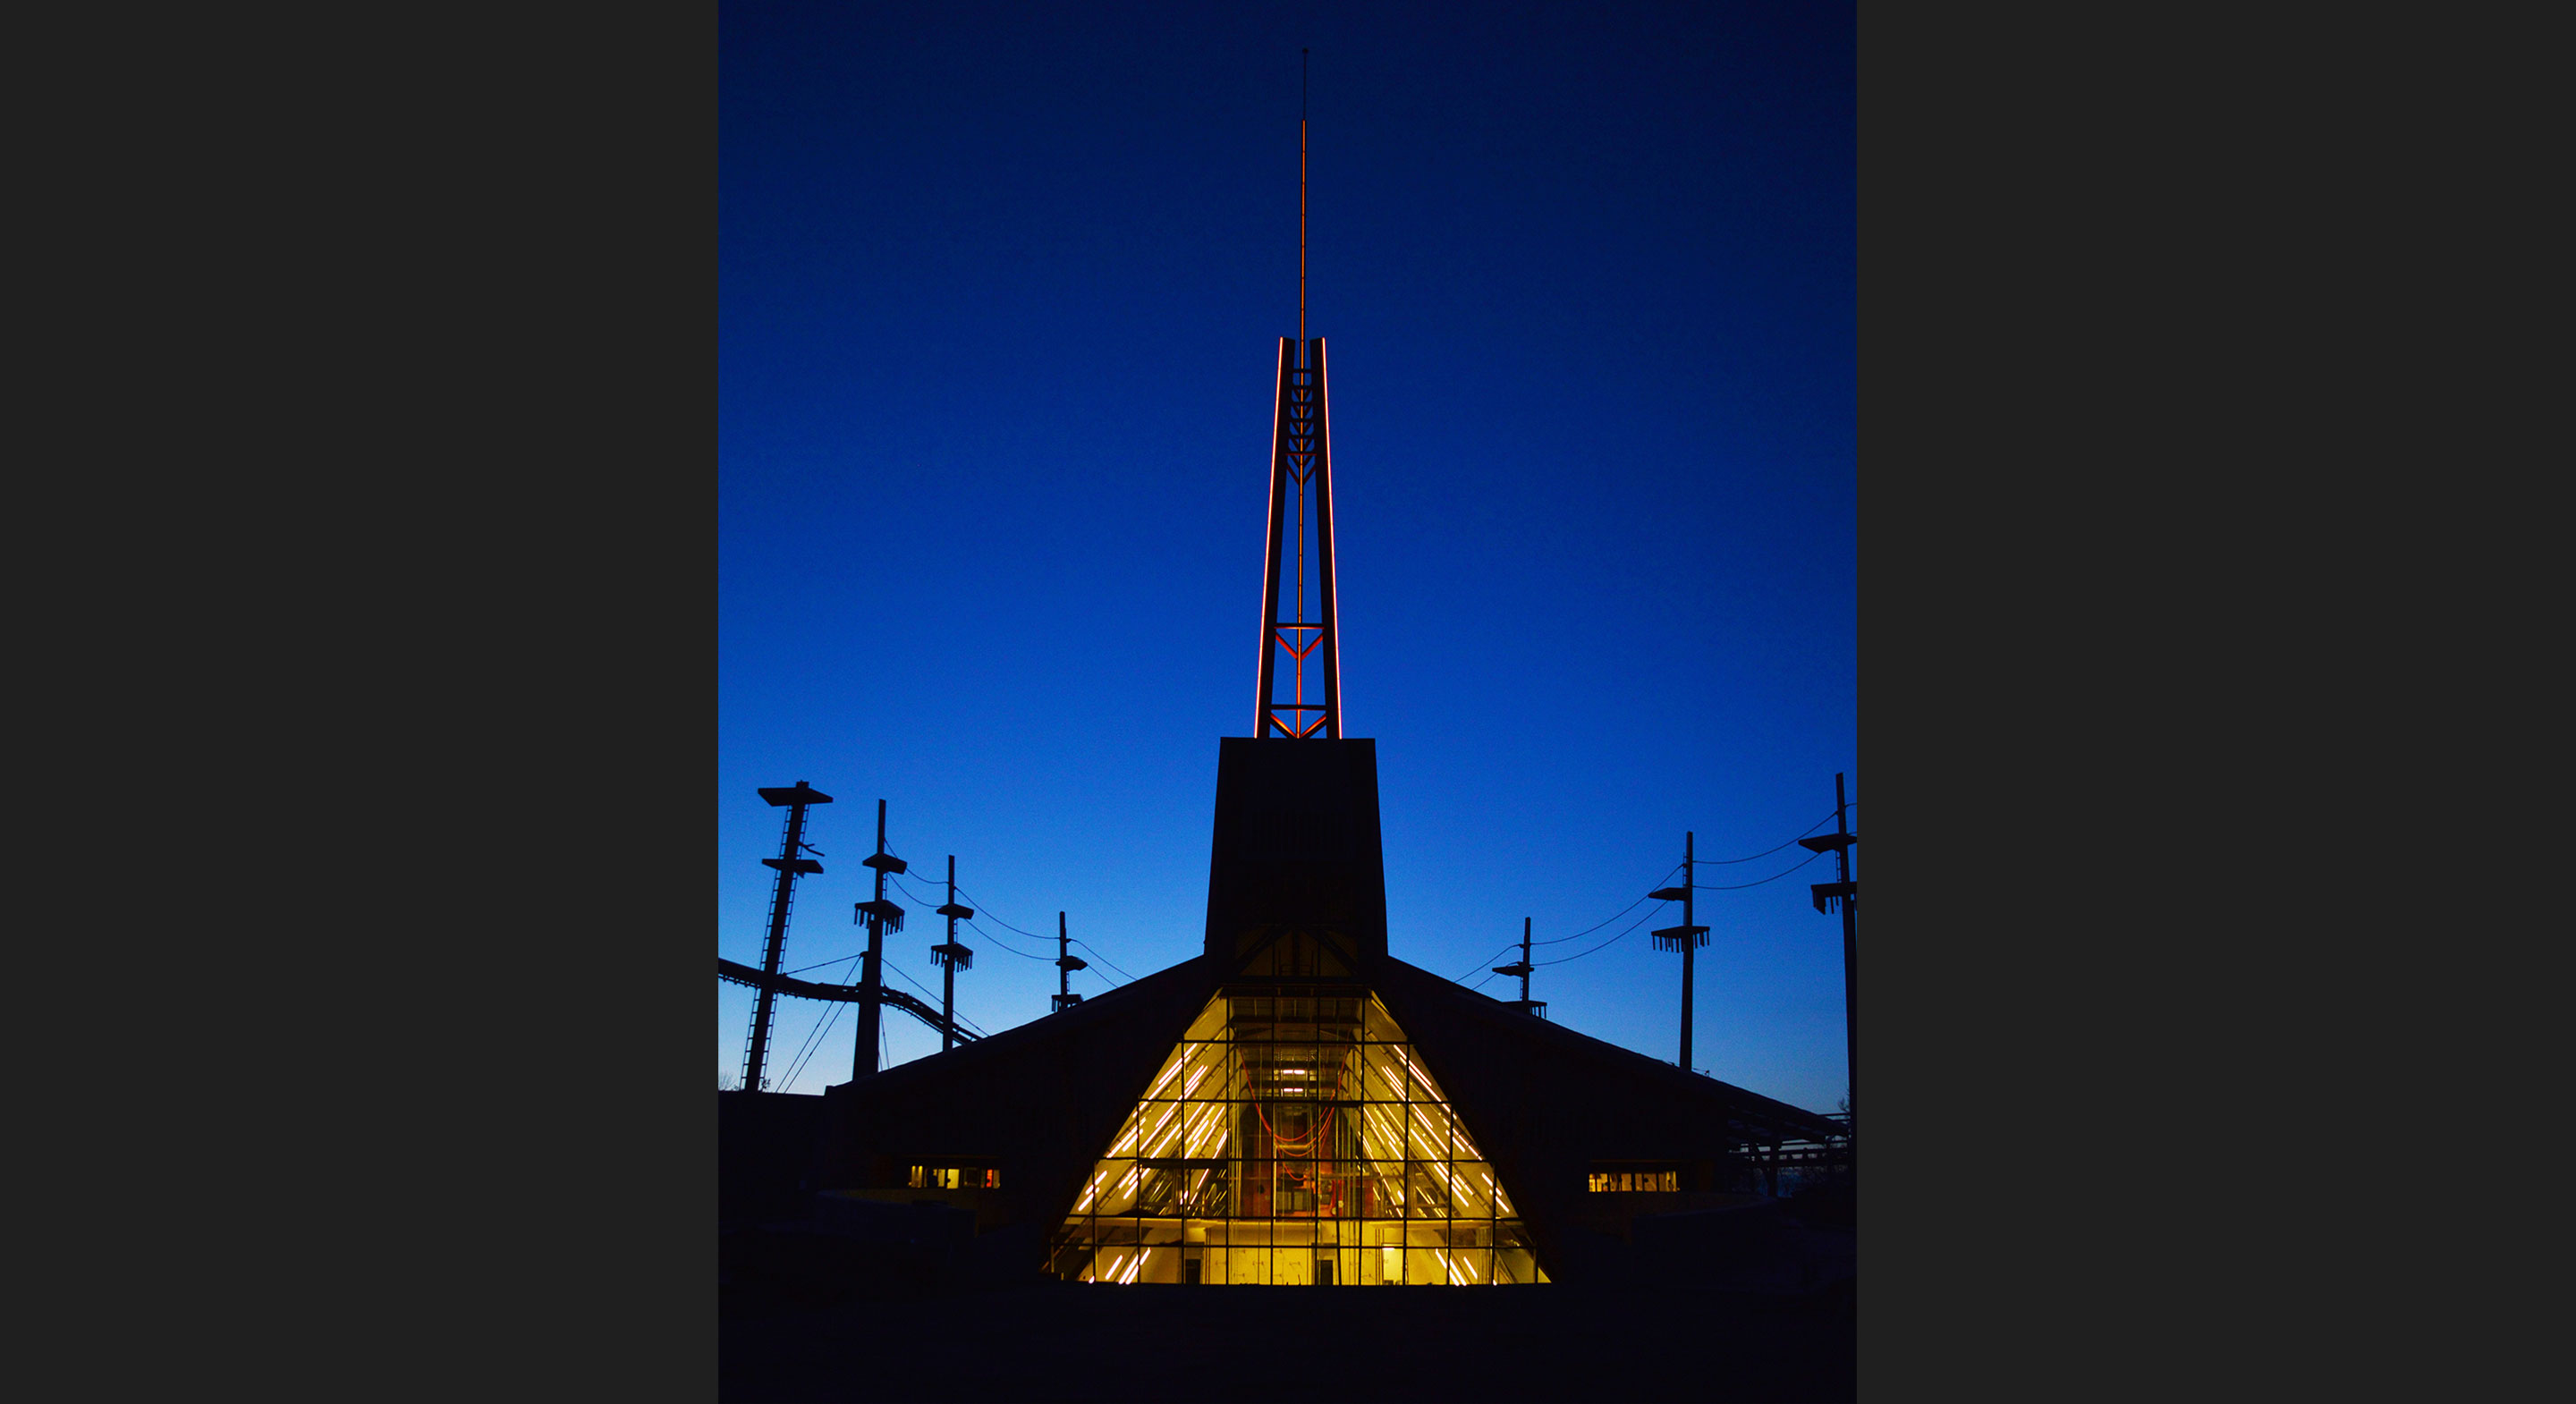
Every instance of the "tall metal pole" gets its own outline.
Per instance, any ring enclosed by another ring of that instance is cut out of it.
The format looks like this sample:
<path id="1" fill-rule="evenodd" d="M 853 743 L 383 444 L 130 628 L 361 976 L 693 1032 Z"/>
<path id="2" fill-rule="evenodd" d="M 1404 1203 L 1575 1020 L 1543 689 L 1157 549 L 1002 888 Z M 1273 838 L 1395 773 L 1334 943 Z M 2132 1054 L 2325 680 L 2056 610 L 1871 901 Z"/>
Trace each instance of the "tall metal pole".
<path id="1" fill-rule="evenodd" d="M 821 865 L 802 856 L 804 829 L 808 805 L 833 801 L 800 778 L 794 787 L 762 787 L 759 792 L 771 805 L 788 807 L 789 811 L 779 858 L 761 860 L 778 871 L 761 967 L 764 976 L 775 977 L 781 963 L 795 880 L 799 875 L 823 872 Z M 758 994 L 741 1082 L 743 1090 L 766 1091 L 765 1065 L 775 1000 L 774 989 L 764 983 Z"/>
<path id="2" fill-rule="evenodd" d="M 1837 855 L 1837 882 L 1811 885 L 1813 905 L 1819 914 L 1828 914 L 1839 903 L 1843 929 L 1846 1006 L 1847 1067 L 1849 1115 L 1856 1166 L 1858 1090 L 1857 932 L 1856 927 L 1857 884 L 1852 875 L 1851 850 L 1858 840 L 1849 827 L 1844 773 L 1836 773 L 1836 832 L 1801 839 L 1799 844 L 1819 854 L 1831 848 Z"/>
<path id="3" fill-rule="evenodd" d="M 878 1070 L 881 1009 L 880 999 L 883 923 L 880 914 L 871 910 L 867 917 L 868 942 L 864 960 L 855 1075 L 868 1075 Z M 885 855 L 887 802 L 881 798 L 877 820 L 876 855 Z M 887 871 L 880 866 L 875 872 L 871 902 L 884 902 Z"/>
<path id="4" fill-rule="evenodd" d="M 1693 1070 L 1692 1056 L 1694 960 L 1697 943 L 1695 939 L 1682 943 L 1682 990 L 1679 1051 L 1679 1065 L 1685 1073 Z M 1687 831 L 1682 904 L 1685 928 L 1695 926 L 1693 901 L 1695 834 Z"/>
<path id="5" fill-rule="evenodd" d="M 1847 1079 L 1855 1146 L 1858 1101 L 1857 1040 L 1857 953 L 1856 916 L 1857 894 L 1851 873 L 1850 842 L 1837 845 L 1838 878 L 1845 888 L 1842 915 L 1847 1016 Z M 1850 835 L 1846 812 L 1844 773 L 1836 774 L 1837 806 L 1837 835 Z"/>
<path id="6" fill-rule="evenodd" d="M 854 1077 L 863 1077 L 878 1071 L 882 984 L 881 973 L 883 936 L 887 930 L 901 931 L 903 910 L 884 896 L 887 875 L 907 872 L 908 864 L 886 851 L 886 800 L 879 800 L 875 853 L 863 862 L 875 871 L 873 899 L 857 905 L 857 913 L 865 918 L 868 929 L 868 942 L 863 963 L 857 1048 L 854 1055 Z"/>
<path id="7" fill-rule="evenodd" d="M 1087 969 L 1087 963 L 1083 958 L 1070 956 L 1069 939 L 1065 912 L 1059 910 L 1059 955 L 1056 961 L 1059 971 L 1059 992 L 1054 1000 L 1053 1012 L 1060 1012 L 1080 1003 L 1084 997 L 1069 990 L 1069 977 L 1072 972 Z"/>
<path id="8" fill-rule="evenodd" d="M 1521 997 L 1514 1006 L 1523 1012 L 1538 1016 L 1544 1005 L 1530 998 L 1530 977 L 1533 966 L 1530 958 L 1531 944 L 1531 919 L 1525 915 L 1520 959 L 1514 963 L 1493 968 L 1494 973 L 1516 976 L 1520 980 Z"/>
<path id="9" fill-rule="evenodd" d="M 954 976 L 958 969 L 972 967 L 973 951 L 956 940 L 956 925 L 959 920 L 971 918 L 974 911 L 956 901 L 955 856 L 949 854 L 947 901 L 936 910 L 947 919 L 947 940 L 933 949 L 934 960 L 943 968 L 942 1053 L 949 1051 L 956 1043 L 954 1015 Z"/>
<path id="10" fill-rule="evenodd" d="M 1658 889 L 1648 894 L 1652 899 L 1682 903 L 1684 920 L 1681 925 L 1657 930 L 1652 935 L 1657 949 L 1679 951 L 1683 957 L 1683 969 L 1679 1065 L 1685 1072 L 1692 1071 L 1691 1056 L 1693 1021 L 1694 954 L 1697 946 L 1705 942 L 1708 928 L 1694 923 L 1695 833 L 1687 832 L 1682 885 Z"/>
<path id="11" fill-rule="evenodd" d="M 950 1051 L 954 1044 L 954 991 L 955 961 L 943 961 L 942 1052 Z M 948 856 L 947 899 L 945 910 L 956 908 L 955 858 L 953 854 Z M 948 914 L 946 928 L 947 944 L 955 946 L 957 916 Z"/>

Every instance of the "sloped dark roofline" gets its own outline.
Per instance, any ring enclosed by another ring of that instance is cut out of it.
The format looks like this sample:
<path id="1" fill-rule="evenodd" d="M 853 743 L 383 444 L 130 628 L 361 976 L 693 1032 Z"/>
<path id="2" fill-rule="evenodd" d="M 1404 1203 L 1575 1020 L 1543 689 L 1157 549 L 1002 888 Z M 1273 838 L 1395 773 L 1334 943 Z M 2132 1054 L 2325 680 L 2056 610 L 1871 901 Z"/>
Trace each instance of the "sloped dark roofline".
<path id="1" fill-rule="evenodd" d="M 1581 1175 L 1595 1161 L 1640 1155 L 1705 1162 L 1745 1143 L 1834 1137 L 1842 1128 L 1827 1118 L 1536 1018 L 1391 956 L 1362 961 L 1356 977 L 1244 977 L 1240 960 L 1204 954 L 1065 1009 L 963 1046 L 828 1088 L 812 1187 L 829 1190 L 865 1184 L 882 1158 L 916 1154 L 1001 1154 L 1018 1165 L 1003 1184 L 1008 1229 L 992 1241 L 997 1263 L 1037 1257 L 1161 1066 L 1210 999 L 1229 984 L 1367 988 L 1384 1001 L 1523 1217 L 1550 1275 L 1603 1271 L 1601 1242 L 1578 1227 Z"/>
<path id="2" fill-rule="evenodd" d="M 1412 1041 L 1422 1046 L 1421 1018 L 1408 1018 L 1407 1009 L 1423 1005 L 1472 1020 L 1500 1036 L 1527 1040 L 1566 1057 L 1604 1062 L 1629 1075 L 1658 1079 L 1675 1092 L 1698 1100 L 1741 1124 L 1753 1139 L 1823 1139 L 1842 1134 L 1842 1127 L 1832 1119 L 1718 1079 L 1684 1071 L 1664 1061 L 1527 1014 L 1408 962 L 1386 955 L 1368 963 L 1356 980 L 1376 992 Z M 1152 1060 L 1133 1074 L 1126 1100 L 1140 1099 L 1150 1080 L 1209 999 L 1224 985 L 1243 982 L 1238 970 L 1219 971 L 1217 962 L 1205 953 L 1072 1006 L 948 1051 L 908 1062 L 861 1080 L 862 1097 L 901 1093 L 924 1079 L 934 1080 L 1012 1058 L 1033 1045 L 1123 1019 L 1141 1007 L 1195 991 Z M 1457 1107 L 1471 1134 L 1482 1136 L 1478 1123 L 1492 1120 L 1470 1104 Z M 1422 1053 L 1437 1078 L 1441 1062 L 1437 1037 Z M 1333 982 L 1257 976 L 1261 983 L 1326 985 Z M 1455 1103 L 1462 1095 L 1452 1079 L 1442 1078 L 1443 1089 Z"/>
<path id="3" fill-rule="evenodd" d="M 1136 1076 L 1135 1096 L 1140 1098 L 1146 1084 L 1220 982 L 1209 978 L 1210 960 L 1201 955 L 1015 1027 L 990 1034 L 948 1052 L 933 1054 L 876 1073 L 855 1084 L 873 1092 L 901 1093 L 916 1082 L 980 1068 L 995 1059 L 1008 1060 L 1031 1045 L 1082 1032 L 1101 1023 L 1117 1021 L 1178 989 L 1204 982 L 1208 987 L 1177 1025 L 1153 1065 Z"/>
<path id="4" fill-rule="evenodd" d="M 1397 1022 L 1418 1045 L 1424 1040 L 1416 1021 L 1408 1021 L 1405 1006 L 1420 1003 L 1441 1005 L 1504 1036 L 1525 1038 L 1569 1057 L 1601 1061 L 1629 1074 L 1659 1079 L 1678 1093 L 1703 1100 L 1745 1126 L 1755 1139 L 1821 1139 L 1842 1134 L 1842 1127 L 1830 1118 L 1714 1078 L 1682 1070 L 1669 1063 L 1515 1010 L 1508 1003 L 1465 988 L 1442 976 L 1390 956 L 1382 959 L 1372 980 Z M 1423 1054 L 1439 1077 L 1438 1050 L 1434 1045 Z M 1459 1109 L 1475 1135 L 1477 1118 L 1470 1108 Z M 1463 1095 L 1444 1078 L 1442 1087 L 1454 1100 Z"/>

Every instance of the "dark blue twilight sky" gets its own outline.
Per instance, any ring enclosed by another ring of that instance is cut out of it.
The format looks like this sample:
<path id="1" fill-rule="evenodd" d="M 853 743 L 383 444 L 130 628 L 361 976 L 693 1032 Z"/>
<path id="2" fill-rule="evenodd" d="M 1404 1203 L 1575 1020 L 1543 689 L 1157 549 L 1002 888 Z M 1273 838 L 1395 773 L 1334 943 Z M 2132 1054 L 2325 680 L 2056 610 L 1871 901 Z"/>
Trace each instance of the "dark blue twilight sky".
<path id="1" fill-rule="evenodd" d="M 876 800 L 891 801 L 890 846 L 928 880 L 890 944 L 890 984 L 939 988 L 926 953 L 946 854 L 981 917 L 960 1013 L 996 1031 L 1044 1015 L 1057 911 L 1092 951 L 1141 977 L 1201 947 L 1217 738 L 1251 731 L 1275 338 L 1295 332 L 1298 48 L 1311 48 L 1311 333 L 1329 338 L 1347 734 L 1378 740 L 1392 952 L 1472 985 L 1517 940 L 1525 914 L 1542 941 L 1610 918 L 1658 883 L 1681 856 L 1685 829 L 1707 859 L 1763 851 L 1806 831 L 1830 811 L 1834 773 L 1858 793 L 1855 654 L 1855 39 L 1849 6 L 1617 5 L 725 5 L 720 9 L 719 712 L 716 794 L 720 953 L 757 963 L 780 817 L 753 793 L 804 778 L 838 798 L 810 829 L 828 873 L 803 882 L 784 962 L 850 980 Z M 1846 1089 L 1838 924 L 1807 905 L 1832 861 L 1745 891 L 1706 893 L 1693 1062 L 1758 1092 L 1828 1111 Z M 1675 1054 L 1680 958 L 1653 950 L 1644 929 L 1534 980 L 1552 1020 L 1663 1059 Z M 844 1013 L 787 1078 L 825 1009 L 783 1002 L 772 1086 L 814 1093 L 851 1075 L 851 1019 Z M 719 1076 L 738 1071 L 750 998 L 716 990 Z M 890 1058 L 935 1053 L 937 1038 L 899 1012 L 885 1018 Z M 1702 873 L 1702 882 L 1747 883 L 1806 858 L 1794 849 Z M 1679 921 L 1644 904 L 1585 939 L 1541 947 L 1541 960 L 1584 952 L 1641 917 Z M 1097 993 L 1122 977 L 1097 961 L 1075 988 Z"/>

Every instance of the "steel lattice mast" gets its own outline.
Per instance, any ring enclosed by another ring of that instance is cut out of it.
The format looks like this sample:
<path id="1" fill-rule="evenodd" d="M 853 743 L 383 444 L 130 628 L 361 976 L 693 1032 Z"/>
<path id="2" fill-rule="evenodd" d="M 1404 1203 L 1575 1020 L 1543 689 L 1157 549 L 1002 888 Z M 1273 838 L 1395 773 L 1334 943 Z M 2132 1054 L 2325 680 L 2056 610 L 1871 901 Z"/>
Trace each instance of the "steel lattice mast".
<path id="1" fill-rule="evenodd" d="M 1339 673 L 1327 375 L 1324 338 L 1306 336 L 1306 122 L 1301 113 L 1300 147 L 1298 335 L 1280 340 L 1268 506 L 1255 736 L 1342 739 L 1344 732 Z"/>
<path id="2" fill-rule="evenodd" d="M 808 805 L 832 803 L 832 797 L 814 789 L 802 778 L 792 787 L 761 787 L 758 794 L 772 806 L 788 808 L 780 857 L 761 861 L 778 872 L 763 953 L 762 976 L 774 979 L 778 974 L 793 898 L 794 883 L 799 876 L 823 874 L 823 865 L 802 855 L 821 852 L 803 841 Z M 766 1091 L 766 1063 L 775 995 L 770 985 L 760 986 L 748 1040 L 740 1086 L 752 1092 Z"/>

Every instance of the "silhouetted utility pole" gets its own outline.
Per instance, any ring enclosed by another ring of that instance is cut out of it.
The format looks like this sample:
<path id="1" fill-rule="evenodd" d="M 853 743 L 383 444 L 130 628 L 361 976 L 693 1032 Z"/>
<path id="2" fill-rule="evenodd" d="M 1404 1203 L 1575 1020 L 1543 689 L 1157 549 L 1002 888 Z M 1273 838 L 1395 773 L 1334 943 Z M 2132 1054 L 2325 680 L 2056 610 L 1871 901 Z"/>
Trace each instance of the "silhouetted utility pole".
<path id="1" fill-rule="evenodd" d="M 774 978 L 781 962 L 795 879 L 800 875 L 823 873 L 822 865 L 801 855 L 800 851 L 820 853 L 802 841 L 808 805 L 832 803 L 832 799 L 801 779 L 792 787 L 761 787 L 758 792 L 771 806 L 789 808 L 780 857 L 761 860 L 778 871 L 763 958 L 762 973 Z M 748 1091 L 766 1091 L 765 1065 L 775 994 L 766 984 L 759 991 L 747 1047 L 741 1086 Z"/>
<path id="2" fill-rule="evenodd" d="M 854 921 L 864 917 L 868 928 L 868 942 L 863 965 L 857 1050 L 854 1057 L 854 1079 L 878 1071 L 882 982 L 881 977 L 882 941 L 886 931 L 901 932 L 906 916 L 903 908 L 884 897 L 887 875 L 907 872 L 907 863 L 886 851 L 886 801 L 880 799 L 877 823 L 876 853 L 863 861 L 875 871 L 873 899 L 855 905 Z"/>
<path id="3" fill-rule="evenodd" d="M 1693 924 L 1694 853 L 1695 833 L 1686 832 L 1685 859 L 1683 866 L 1684 883 L 1680 886 L 1658 889 L 1648 895 L 1659 900 L 1680 900 L 1683 905 L 1684 924 L 1654 931 L 1653 938 L 1658 949 L 1680 951 L 1683 958 L 1679 1066 L 1686 1072 L 1693 1071 L 1691 1052 L 1693 1025 L 1693 982 L 1695 949 L 1706 944 L 1709 927 Z"/>
<path id="4" fill-rule="evenodd" d="M 1838 882 L 1810 885 L 1815 911 L 1826 914 L 1838 907 L 1842 916 L 1847 1020 L 1847 1073 L 1851 1121 L 1855 1148 L 1858 1103 L 1857 1036 L 1857 949 L 1856 926 L 1857 884 L 1851 873 L 1851 848 L 1858 842 L 1848 823 L 1843 772 L 1836 775 L 1837 806 L 1835 834 L 1801 839 L 1800 843 L 1814 852 L 1834 851 L 1838 862 Z"/>
<path id="5" fill-rule="evenodd" d="M 1059 969 L 1060 989 L 1054 998 L 1053 1012 L 1061 1012 L 1081 1002 L 1084 996 L 1069 991 L 1069 976 L 1071 972 L 1087 968 L 1087 961 L 1070 955 L 1065 912 L 1059 911 L 1059 956 L 1055 962 Z"/>
<path id="6" fill-rule="evenodd" d="M 971 969 L 973 951 L 956 940 L 956 922 L 973 916 L 973 910 L 957 903 L 954 855 L 948 855 L 947 902 L 936 910 L 947 919 L 947 940 L 932 948 L 933 959 L 943 968 L 942 1052 L 950 1051 L 955 1039 L 954 1003 L 954 976 L 959 969 Z"/>
<path id="7" fill-rule="evenodd" d="M 1520 981 L 1520 1000 L 1512 1002 L 1512 1006 L 1526 1013 L 1544 1017 L 1545 1002 L 1531 1000 L 1529 980 L 1533 966 L 1531 960 L 1531 919 L 1525 916 L 1520 960 L 1512 964 L 1493 968 L 1494 973 L 1518 977 Z"/>

